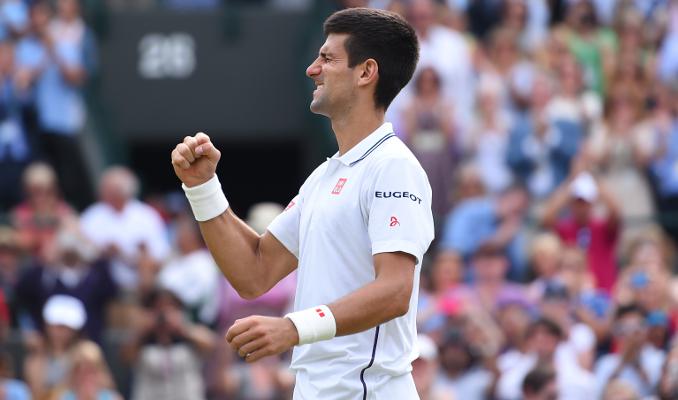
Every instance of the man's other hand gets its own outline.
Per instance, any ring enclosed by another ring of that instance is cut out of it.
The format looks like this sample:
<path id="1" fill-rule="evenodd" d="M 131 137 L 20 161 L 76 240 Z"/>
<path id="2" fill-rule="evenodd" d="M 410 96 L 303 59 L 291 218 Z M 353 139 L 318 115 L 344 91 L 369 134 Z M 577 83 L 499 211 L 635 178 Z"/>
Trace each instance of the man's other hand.
<path id="1" fill-rule="evenodd" d="M 286 318 L 282 318 L 258 316 L 252 316 L 245 318 L 236 320 L 232 327 L 227 331 L 226 336 L 227 341 L 235 351 L 249 363 L 256 361 L 264 357 L 279 354 L 288 350 L 298 343 L 299 339 L 297 331 L 292 321 Z"/>

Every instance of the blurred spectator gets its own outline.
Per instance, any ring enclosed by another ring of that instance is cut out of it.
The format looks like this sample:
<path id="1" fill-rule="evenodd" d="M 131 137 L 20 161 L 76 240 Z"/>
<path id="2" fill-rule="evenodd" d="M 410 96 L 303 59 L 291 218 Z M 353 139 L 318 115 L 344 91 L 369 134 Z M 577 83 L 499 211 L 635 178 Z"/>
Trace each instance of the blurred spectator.
<path id="1" fill-rule="evenodd" d="M 533 53 L 542 46 L 547 35 L 548 23 L 550 16 L 546 0 L 507 0 L 503 2 L 503 14 L 500 24 L 501 26 L 512 30 L 519 34 L 519 42 L 521 50 L 527 53 Z"/>
<path id="2" fill-rule="evenodd" d="M 443 26 L 436 21 L 436 7 L 440 7 L 432 0 L 413 0 L 407 4 L 406 17 L 416 31 L 419 41 L 419 59 L 417 73 L 428 66 L 434 68 L 440 76 L 443 97 L 452 103 L 454 115 L 453 120 L 459 126 L 464 127 L 468 125 L 471 108 L 473 104 L 473 78 L 472 49 L 466 38 L 460 33 Z M 411 82 L 404 93 L 398 97 L 406 99 L 411 92 L 415 83 Z M 397 109 L 402 107 L 403 102 L 395 101 Z"/>
<path id="3" fill-rule="evenodd" d="M 678 348 L 674 339 L 674 342 L 666 358 L 666 361 L 663 367 L 661 377 L 659 382 L 658 391 L 659 398 L 663 400 L 673 399 L 678 397 Z"/>
<path id="4" fill-rule="evenodd" d="M 598 173 L 600 180 L 610 192 L 613 198 L 625 200 L 619 203 L 621 216 L 624 220 L 622 242 L 628 241 L 635 232 L 641 231 L 650 223 L 649 219 L 654 213 L 654 207 L 650 188 L 644 172 L 646 165 L 647 156 L 642 154 L 639 133 L 636 129 L 641 111 L 640 99 L 627 88 L 617 86 L 610 89 L 605 112 L 605 122 L 594 129 L 588 142 L 586 151 Z"/>
<path id="5" fill-rule="evenodd" d="M 43 310 L 43 316 L 46 326 L 44 338 L 35 346 L 27 357 L 24 364 L 24 376 L 35 399 L 45 399 L 54 394 L 54 390 L 66 382 L 68 372 L 71 366 L 69 355 L 79 341 L 79 333 L 87 319 L 85 308 L 79 300 L 67 295 L 55 295 L 48 300 Z"/>
<path id="6" fill-rule="evenodd" d="M 428 288 L 422 288 L 419 293 L 417 321 L 418 331 L 435 336 L 439 335 L 446 321 L 446 317 L 457 312 L 463 301 L 462 290 L 458 290 L 463 280 L 463 261 L 458 252 L 450 251 L 440 251 L 435 255 L 430 271 Z"/>
<path id="7" fill-rule="evenodd" d="M 602 116 L 603 109 L 602 98 L 595 92 L 584 87 L 582 67 L 575 58 L 569 52 L 558 57 L 559 62 L 553 66 L 557 73 L 557 82 L 554 95 L 548 103 L 546 112 L 550 120 L 555 121 L 568 121 L 588 129 L 598 123 Z"/>
<path id="8" fill-rule="evenodd" d="M 545 366 L 550 367 L 556 370 L 556 375 L 558 398 L 575 400 L 586 399 L 594 399 L 595 383 L 593 376 L 587 371 L 581 368 L 577 363 L 565 358 L 557 359 L 556 352 L 563 338 L 563 333 L 558 324 L 546 318 L 541 318 L 531 324 L 526 336 L 527 346 L 527 352 L 520 356 L 501 376 L 497 384 L 496 397 L 502 400 L 521 398 L 523 382 L 530 371 L 536 367 Z"/>
<path id="9" fill-rule="evenodd" d="M 595 279 L 587 264 L 585 252 L 578 248 L 573 247 L 564 249 L 560 263 L 558 280 L 564 284 L 572 300 L 573 311 L 578 321 L 582 322 L 592 329 L 598 341 L 603 342 L 609 334 L 608 320 L 613 304 L 610 294 L 595 288 Z"/>
<path id="10" fill-rule="evenodd" d="M 520 109 L 527 103 L 531 86 L 535 75 L 535 66 L 529 58 L 519 49 L 519 33 L 509 27 L 499 27 L 491 32 L 485 44 L 477 53 L 477 67 L 479 75 L 476 86 L 479 91 L 483 91 L 484 82 L 493 82 L 493 85 L 498 86 L 497 92 L 499 103 L 503 111 Z"/>
<path id="11" fill-rule="evenodd" d="M 594 6 L 590 0 L 568 1 L 565 23 L 563 27 L 566 37 L 566 41 L 569 48 L 584 68 L 584 79 L 587 87 L 593 89 L 600 95 L 605 95 L 608 79 L 611 78 L 611 73 L 614 63 L 614 53 L 617 47 L 616 38 L 613 31 L 599 25 Z"/>
<path id="12" fill-rule="evenodd" d="M 106 169 L 100 181 L 99 194 L 100 201 L 89 207 L 82 215 L 81 224 L 84 234 L 98 246 L 113 263 L 113 275 L 117 283 L 126 290 L 136 290 L 140 282 L 140 276 L 156 276 L 137 269 L 143 267 L 156 270 L 156 265 L 164 260 L 169 251 L 165 226 L 158 213 L 148 205 L 136 199 L 139 188 L 139 184 L 133 172 L 124 167 L 117 166 Z"/>
<path id="13" fill-rule="evenodd" d="M 543 73 L 539 73 L 535 76 L 532 86 L 530 98 L 530 108 L 516 119 L 510 134 L 509 144 L 507 156 L 508 162 L 518 179 L 525 182 L 531 195 L 538 199 L 543 199 L 557 187 L 568 175 L 572 158 L 577 154 L 584 134 L 580 125 L 566 120 L 551 120 L 547 108 L 553 94 L 554 88 L 552 79 Z"/>
<path id="14" fill-rule="evenodd" d="M 403 111 L 403 116 L 406 135 L 405 141 L 412 150 L 426 172 L 433 191 L 432 208 L 434 215 L 439 218 L 444 216 L 449 208 L 450 171 L 452 170 L 453 161 L 452 156 L 455 144 L 455 132 L 452 106 L 442 97 L 441 88 L 442 84 L 440 74 L 432 67 L 422 67 L 414 79 L 414 95 Z"/>
<path id="15" fill-rule="evenodd" d="M 454 396 L 459 399 L 480 400 L 488 396 L 492 379 L 492 374 L 481 366 L 482 354 L 478 354 L 465 336 L 463 331 L 457 327 L 453 327 L 446 332 L 442 340 L 440 351 L 440 372 L 433 387 L 434 392 Z"/>
<path id="16" fill-rule="evenodd" d="M 42 152 L 48 161 L 55 167 L 66 199 L 79 208 L 84 208 L 92 199 L 89 176 L 80 146 L 80 134 L 85 124 L 85 107 L 82 95 L 82 87 L 87 77 L 85 56 L 89 53 L 85 50 L 86 27 L 81 18 L 77 0 L 58 0 L 56 17 L 51 21 L 51 11 L 47 3 L 39 2 L 33 5 L 31 11 L 31 28 L 29 34 L 17 44 L 17 65 L 22 74 L 23 86 L 34 86 L 33 99 L 36 113 Z"/>
<path id="17" fill-rule="evenodd" d="M 646 343 L 647 335 L 646 312 L 636 304 L 622 305 L 616 312 L 613 330 L 615 342 L 618 348 L 618 352 L 604 355 L 596 362 L 595 371 L 599 395 L 603 394 L 609 382 L 618 379 L 628 384 L 642 397 L 651 395 L 659 382 L 665 358 L 664 352 L 653 347 Z"/>
<path id="18" fill-rule="evenodd" d="M 489 313 L 494 313 L 502 300 L 508 298 L 513 299 L 517 298 L 522 299 L 526 299 L 526 294 L 523 286 L 513 283 L 509 283 L 506 279 L 507 272 L 509 267 L 507 258 L 502 248 L 491 244 L 483 244 L 475 253 L 472 260 L 473 270 L 473 282 L 470 288 L 471 303 Z"/>
<path id="19" fill-rule="evenodd" d="M 440 390 L 434 390 L 434 384 L 438 374 L 439 368 L 438 351 L 437 346 L 431 338 L 423 334 L 418 334 L 419 357 L 412 362 L 412 375 L 420 400 L 454 400 L 459 397 L 450 392 L 442 394 Z"/>
<path id="20" fill-rule="evenodd" d="M 182 302 L 189 311 L 192 320 L 201 322 L 209 326 L 215 323 L 218 311 L 219 301 L 219 281 L 223 279 L 220 274 L 218 268 L 209 252 L 205 247 L 201 237 L 198 224 L 191 218 L 186 217 L 179 220 L 176 226 L 176 247 L 179 253 L 172 260 L 163 266 L 157 278 L 159 286 L 173 292 Z"/>
<path id="21" fill-rule="evenodd" d="M 525 215 L 528 202 L 528 197 L 523 187 L 519 185 L 512 185 L 503 191 L 497 198 L 489 197 L 481 197 L 471 198 L 459 203 L 446 219 L 440 244 L 440 248 L 447 250 L 454 250 L 458 252 L 467 260 L 475 253 L 482 244 L 489 243 L 497 247 L 506 248 L 511 262 L 511 276 L 515 279 L 522 279 L 525 267 L 524 231 L 525 225 Z"/>
<path id="22" fill-rule="evenodd" d="M 556 400 L 558 397 L 558 393 L 556 379 L 556 374 L 554 368 L 546 365 L 542 365 L 536 367 L 529 372 L 525 377 L 522 384 L 522 388 L 523 400 Z"/>
<path id="23" fill-rule="evenodd" d="M 20 201 L 19 190 L 22 171 L 31 159 L 35 156 L 33 147 L 22 119 L 23 101 L 23 94 L 16 82 L 17 76 L 15 68 L 14 44 L 6 39 L 0 42 L 0 168 L 2 172 L 0 176 L 0 209 L 9 209 Z M 6 2 L 0 3 L 0 19 L 5 6 Z M 3 26 L 0 22 L 0 37 Z"/>
<path id="24" fill-rule="evenodd" d="M 21 252 L 16 233 L 12 228 L 4 226 L 0 226 L 0 290 L 11 313 L 11 327 L 17 327 L 16 316 L 18 306 L 15 291 L 22 269 Z"/>
<path id="25" fill-rule="evenodd" d="M 526 335 L 535 313 L 535 307 L 520 297 L 502 299 L 498 306 L 497 319 L 499 327 L 505 337 L 505 341 L 503 351 L 497 358 L 497 368 L 502 373 L 513 367 L 514 364 L 519 361 L 524 353 L 527 352 L 527 345 Z"/>
<path id="26" fill-rule="evenodd" d="M 668 83 L 675 82 L 676 78 L 678 75 L 678 52 L 676 52 L 676 48 L 678 48 L 678 5 L 674 0 L 670 5 L 668 12 L 668 30 L 658 51 L 658 75 L 664 82 Z"/>
<path id="27" fill-rule="evenodd" d="M 617 202 L 606 189 L 587 172 L 583 172 L 570 178 L 561 185 L 546 203 L 542 218 L 542 222 L 545 227 L 554 229 L 567 246 L 577 246 L 587 252 L 588 265 L 594 276 L 597 287 L 609 292 L 614 285 L 617 274 L 615 255 L 618 234 L 621 224 Z M 598 199 L 602 200 L 608 213 L 604 219 L 594 215 L 594 207 L 597 203 Z M 558 215 L 567 205 L 569 214 L 559 220 Z"/>
<path id="28" fill-rule="evenodd" d="M 528 294 L 531 300 L 536 302 L 541 299 L 547 284 L 552 281 L 556 280 L 559 272 L 560 263 L 562 252 L 562 244 L 559 238 L 555 234 L 548 232 L 537 234 L 531 241 L 530 258 L 530 262 L 533 272 L 533 280 L 529 285 Z"/>
<path id="29" fill-rule="evenodd" d="M 650 79 L 654 71 L 650 68 L 654 65 L 653 53 L 646 47 L 646 40 L 643 29 L 643 18 L 637 10 L 624 10 L 620 7 L 619 17 L 616 29 L 619 43 L 616 58 L 616 64 L 611 78 L 615 88 L 623 88 L 631 91 L 633 97 L 642 97 L 646 90 Z"/>
<path id="30" fill-rule="evenodd" d="M 557 349 L 555 357 L 556 365 L 572 363 L 576 363 L 582 368 L 586 370 L 591 370 L 593 365 L 596 342 L 596 337 L 594 331 L 587 325 L 576 320 L 574 310 L 574 304 L 565 286 L 561 283 L 557 281 L 552 281 L 545 286 L 540 306 L 541 310 L 543 316 L 550 319 L 559 325 L 564 335 L 563 340 Z"/>
<path id="31" fill-rule="evenodd" d="M 60 198 L 56 174 L 50 166 L 44 163 L 33 163 L 23 172 L 23 186 L 26 196 L 25 200 L 12 210 L 12 222 L 18 231 L 23 247 L 34 256 L 44 259 L 46 250 L 51 244 L 58 230 L 76 218 L 74 211 Z"/>
<path id="32" fill-rule="evenodd" d="M 0 40 L 8 40 L 23 35 L 27 29 L 29 21 L 28 2 L 21 0 L 3 0 L 0 4 L 0 18 L 2 22 L 0 25 Z"/>
<path id="33" fill-rule="evenodd" d="M 205 399 L 205 388 L 201 371 L 202 365 L 201 358 L 214 349 L 216 339 L 213 333 L 204 326 L 190 323 L 183 314 L 181 301 L 169 291 L 157 290 L 148 294 L 144 301 L 144 312 L 135 326 L 136 330 L 133 340 L 126 345 L 125 353 L 128 360 L 134 364 L 134 386 L 131 398 L 135 400 L 176 399 Z"/>
<path id="34" fill-rule="evenodd" d="M 479 165 L 472 162 L 467 162 L 460 165 L 455 174 L 453 189 L 453 203 L 456 206 L 466 200 L 483 197 L 486 193 Z"/>
<path id="35" fill-rule="evenodd" d="M 59 390 L 54 395 L 49 398 L 52 400 L 122 400 L 121 396 L 113 390 L 113 381 L 102 352 L 96 343 L 88 341 L 83 341 L 74 346 L 69 355 L 69 360 L 70 366 L 68 379 L 63 389 Z"/>
<path id="36" fill-rule="evenodd" d="M 678 85 L 674 85 L 670 90 L 669 109 L 671 113 L 670 122 L 666 121 L 664 130 L 659 124 L 655 132 L 655 139 L 656 143 L 652 159 L 651 170 L 655 183 L 657 194 L 657 204 L 661 215 L 659 221 L 674 241 L 678 240 L 678 168 L 675 167 L 678 163 Z"/>
<path id="37" fill-rule="evenodd" d="M 485 187 L 490 193 L 498 193 L 506 189 L 512 183 L 512 173 L 506 161 L 506 154 L 509 140 L 508 133 L 511 123 L 511 118 L 507 110 L 503 109 L 500 96 L 502 88 L 499 79 L 489 77 L 479 80 L 477 111 L 470 132 L 470 136 L 465 146 L 465 151 L 473 155 L 476 165 L 481 165 L 480 173 Z"/>
<path id="38" fill-rule="evenodd" d="M 0 393 L 2 393 L 4 399 L 9 400 L 31 400 L 31 394 L 27 385 L 22 381 L 15 379 L 15 375 L 12 360 L 8 353 L 3 350 L 0 354 Z"/>
<path id="39" fill-rule="evenodd" d="M 84 304 L 88 317 L 84 327 L 84 331 L 89 339 L 101 342 L 106 320 L 106 310 L 108 305 L 117 294 L 117 288 L 111 276 L 110 265 L 107 261 L 98 259 L 94 250 L 77 232 L 66 229 L 62 229 L 57 235 L 52 251 L 54 255 L 48 263 L 43 265 L 38 264 L 26 270 L 22 275 L 16 287 L 16 294 L 21 307 L 26 313 L 21 320 L 23 330 L 42 329 L 41 310 L 51 296 L 58 294 L 73 296 Z"/>

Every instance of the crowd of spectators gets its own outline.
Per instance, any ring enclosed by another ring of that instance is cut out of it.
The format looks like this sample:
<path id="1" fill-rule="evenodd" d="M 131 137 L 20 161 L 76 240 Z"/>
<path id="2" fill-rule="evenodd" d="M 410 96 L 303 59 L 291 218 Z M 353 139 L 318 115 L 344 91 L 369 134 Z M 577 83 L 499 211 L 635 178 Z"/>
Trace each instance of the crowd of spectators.
<path id="1" fill-rule="evenodd" d="M 413 364 L 413 374 L 422 400 L 479 399 L 673 399 L 678 397 L 678 287 L 675 252 L 678 241 L 678 0 L 378 0 L 337 2 L 341 5 L 386 7 L 409 19 L 419 37 L 422 56 L 413 80 L 395 100 L 386 116 L 426 169 L 434 193 L 433 206 L 437 237 L 423 264 L 418 314 L 420 356 Z M 96 69 L 93 41 L 75 0 L 41 1 L 0 0 L 0 210 L 7 210 L 8 222 L 0 226 L 0 381 L 0 391 L 7 399 L 289 399 L 295 378 L 287 368 L 289 353 L 248 365 L 227 347 L 222 334 L 236 319 L 253 314 L 279 316 L 291 310 L 296 276 L 292 274 L 259 299 L 242 300 L 219 272 L 180 193 L 141 200 L 137 175 L 124 166 L 109 167 L 98 180 L 97 196 L 84 190 L 89 179 L 79 140 L 86 119 L 82 87 Z M 265 202 L 252 208 L 246 222 L 260 233 L 283 207 Z"/>

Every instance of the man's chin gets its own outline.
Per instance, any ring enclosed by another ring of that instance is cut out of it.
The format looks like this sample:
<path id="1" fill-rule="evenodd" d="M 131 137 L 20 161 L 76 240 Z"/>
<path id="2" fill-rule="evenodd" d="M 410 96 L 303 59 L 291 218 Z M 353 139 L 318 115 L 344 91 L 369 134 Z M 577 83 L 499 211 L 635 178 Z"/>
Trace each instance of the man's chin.
<path id="1" fill-rule="evenodd" d="M 320 104 L 315 103 L 317 102 L 312 101 L 310 104 L 309 108 L 312 113 L 325 116 L 329 116 L 328 115 L 324 109 L 324 108 L 320 106 Z"/>

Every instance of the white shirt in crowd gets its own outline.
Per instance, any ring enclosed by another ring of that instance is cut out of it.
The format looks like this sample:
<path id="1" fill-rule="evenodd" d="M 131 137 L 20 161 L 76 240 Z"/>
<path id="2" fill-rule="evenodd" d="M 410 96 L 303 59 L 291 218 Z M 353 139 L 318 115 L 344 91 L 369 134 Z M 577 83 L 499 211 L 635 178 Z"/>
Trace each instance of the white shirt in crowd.
<path id="1" fill-rule="evenodd" d="M 375 277 L 373 255 L 389 252 L 404 252 L 417 257 L 412 293 L 407 314 L 363 332 L 294 348 L 291 367 L 296 373 L 295 399 L 417 398 L 411 375 L 411 362 L 418 356 L 416 328 L 417 302 L 421 261 L 433 238 L 433 222 L 431 208 L 431 189 L 425 173 L 414 156 L 393 132 L 391 124 L 385 123 L 345 154 L 331 157 L 310 175 L 288 207 L 269 227 L 269 231 L 291 252 L 299 259 L 294 310 L 301 310 L 321 304 L 328 304 L 374 281 Z"/>
<path id="2" fill-rule="evenodd" d="M 617 378 L 628 384 L 642 397 L 651 395 L 659 382 L 665 358 L 664 352 L 650 345 L 645 345 L 642 349 L 640 355 L 640 365 L 649 380 L 649 385 L 644 381 L 636 370 L 629 365 L 625 366 Z M 609 383 L 611 376 L 622 360 L 620 354 L 612 353 L 603 356 L 595 363 L 595 373 L 597 385 L 597 391 L 600 397 L 604 391 L 607 384 Z"/>
<path id="3" fill-rule="evenodd" d="M 114 244 L 120 251 L 123 258 L 127 260 L 133 260 L 137 258 L 141 245 L 145 246 L 151 257 L 158 261 L 164 260 L 169 252 L 169 244 L 164 224 L 159 214 L 150 206 L 134 199 L 127 202 L 122 211 L 118 212 L 107 203 L 99 202 L 86 209 L 82 215 L 80 220 L 82 232 L 95 244 L 102 249 Z M 112 271 L 115 281 L 124 287 L 134 287 L 137 277 L 131 266 L 121 262 L 115 262 Z"/>
<path id="4" fill-rule="evenodd" d="M 563 400 L 572 400 L 595 399 L 595 383 L 594 376 L 588 371 L 580 367 L 573 357 L 563 357 L 561 347 L 566 343 L 561 343 L 556 351 L 554 364 L 556 365 L 556 379 L 558 391 L 558 399 Z M 498 362 L 501 373 L 496 389 L 496 398 L 503 400 L 515 400 L 522 399 L 522 384 L 525 377 L 537 364 L 537 356 L 533 354 L 524 354 L 516 352 L 508 353 L 510 361 L 499 358 Z"/>
<path id="5" fill-rule="evenodd" d="M 181 255 L 173 259 L 162 268 L 158 276 L 158 282 L 160 286 L 171 291 L 187 306 L 196 310 L 200 321 L 207 324 L 213 323 L 217 315 L 219 305 L 218 284 L 221 275 L 216 264 L 210 253 L 207 249 L 200 249 L 185 255 Z"/>

